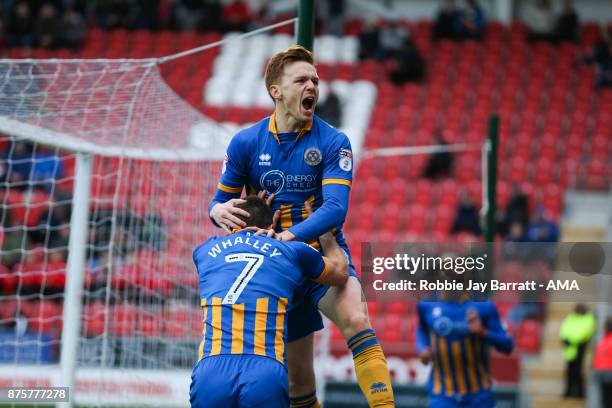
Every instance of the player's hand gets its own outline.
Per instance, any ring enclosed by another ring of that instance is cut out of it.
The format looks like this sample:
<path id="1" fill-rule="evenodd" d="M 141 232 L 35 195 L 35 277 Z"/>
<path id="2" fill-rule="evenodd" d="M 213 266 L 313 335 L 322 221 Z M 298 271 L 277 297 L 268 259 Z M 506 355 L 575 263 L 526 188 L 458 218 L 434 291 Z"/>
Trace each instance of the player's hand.
<path id="1" fill-rule="evenodd" d="M 262 199 L 266 199 L 265 200 L 267 206 L 271 208 L 272 207 L 272 203 L 275 197 L 275 194 L 271 194 L 266 198 L 265 198 L 266 190 L 262 190 L 258 192 L 257 196 Z M 280 217 L 280 211 L 278 210 L 274 212 L 272 224 L 266 229 L 266 234 L 267 236 L 271 236 L 267 230 L 271 230 L 275 232 L 276 226 Z M 261 235 L 265 232 L 261 231 L 255 235 Z M 274 237 L 275 235 L 276 234 L 271 235 Z"/>
<path id="2" fill-rule="evenodd" d="M 419 354 L 419 357 L 422 363 L 425 365 L 429 364 L 429 363 L 431 359 L 431 351 L 429 347 L 425 347 Z"/>
<path id="3" fill-rule="evenodd" d="M 280 240 L 281 241 L 290 241 L 295 240 L 295 235 L 288 230 L 286 230 L 276 235 L 276 239 Z"/>
<path id="4" fill-rule="evenodd" d="M 482 323 L 482 321 L 475 310 L 469 310 L 467 315 L 468 323 L 468 329 L 470 333 L 476 334 L 480 336 L 486 336 L 486 329 Z"/>
<path id="5" fill-rule="evenodd" d="M 259 228 L 254 226 L 250 226 L 250 227 L 245 228 L 246 231 L 253 232 L 255 237 L 256 236 L 260 236 L 264 235 L 271 238 L 276 238 L 276 234 L 274 229 L 267 229 Z"/>
<path id="6" fill-rule="evenodd" d="M 260 190 L 257 195 L 260 198 L 265 200 L 268 207 L 271 207 L 273 199 L 275 198 L 275 194 L 271 194 L 267 197 L 269 198 L 265 198 L 266 191 L 264 190 Z"/>
<path id="7" fill-rule="evenodd" d="M 246 223 L 237 217 L 236 215 L 241 215 L 245 217 L 251 216 L 248 212 L 234 206 L 247 202 L 242 199 L 232 199 L 224 203 L 217 204 L 211 209 L 210 216 L 217 224 L 227 232 L 231 232 L 232 229 L 240 229 L 246 226 Z"/>

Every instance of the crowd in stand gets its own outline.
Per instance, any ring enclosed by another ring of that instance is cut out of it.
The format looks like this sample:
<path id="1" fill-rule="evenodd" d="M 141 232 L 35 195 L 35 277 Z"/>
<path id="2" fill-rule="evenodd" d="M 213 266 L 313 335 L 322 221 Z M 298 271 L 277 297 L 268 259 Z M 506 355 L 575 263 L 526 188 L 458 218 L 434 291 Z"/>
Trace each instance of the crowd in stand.
<path id="1" fill-rule="evenodd" d="M 41 47 L 53 49 L 58 48 L 79 48 L 84 40 L 86 29 L 86 24 L 83 12 L 83 2 L 73 2 L 51 1 L 46 2 L 22 0 L 13 1 L 5 0 L 0 3 L 0 17 L 2 22 L 4 42 L 8 47 Z"/>
<path id="2" fill-rule="evenodd" d="M 64 161 L 56 151 L 10 138 L 0 150 L 0 230 L 0 292 L 9 290 L 18 283 L 17 273 L 23 275 L 21 291 L 25 293 L 38 293 L 43 285 L 46 293 L 62 292 L 63 288 L 70 231 L 70 223 L 72 200 L 70 190 L 59 186 L 66 177 Z M 163 250 L 166 246 L 166 226 L 160 215 L 151 213 L 140 217 L 128 212 L 114 212 L 108 211 L 95 211 L 91 218 L 91 225 L 87 258 L 90 272 L 99 272 L 111 239 L 112 220 L 114 215 L 116 228 L 114 240 L 115 255 L 124 261 L 140 249 Z M 45 282 L 41 281 L 43 270 L 58 275 L 55 280 L 46 278 Z M 104 281 L 105 277 L 100 275 L 98 280 Z"/>

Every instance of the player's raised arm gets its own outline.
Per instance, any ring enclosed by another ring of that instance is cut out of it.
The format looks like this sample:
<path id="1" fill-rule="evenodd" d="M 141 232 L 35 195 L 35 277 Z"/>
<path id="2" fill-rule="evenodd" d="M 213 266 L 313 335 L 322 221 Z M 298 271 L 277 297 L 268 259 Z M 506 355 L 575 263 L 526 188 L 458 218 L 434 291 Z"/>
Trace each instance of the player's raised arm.
<path id="1" fill-rule="evenodd" d="M 312 215 L 302 222 L 293 226 L 281 234 L 281 239 L 292 238 L 306 242 L 317 238 L 336 227 L 344 223 L 348 210 L 350 191 L 352 184 L 352 174 L 353 162 L 351 146 L 348 137 L 342 133 L 336 133 L 334 142 L 329 144 L 324 153 L 322 188 L 323 204 Z"/>
<path id="2" fill-rule="evenodd" d="M 209 207 L 209 216 L 216 225 L 228 231 L 247 226 L 237 215 L 248 217 L 250 215 L 245 211 L 236 207 L 237 204 L 244 203 L 239 197 L 246 182 L 248 169 L 245 167 L 248 162 L 248 153 L 242 141 L 243 137 L 242 133 L 238 133 L 232 139 L 228 147 L 226 155 L 224 159 L 220 178 L 215 195 Z"/>

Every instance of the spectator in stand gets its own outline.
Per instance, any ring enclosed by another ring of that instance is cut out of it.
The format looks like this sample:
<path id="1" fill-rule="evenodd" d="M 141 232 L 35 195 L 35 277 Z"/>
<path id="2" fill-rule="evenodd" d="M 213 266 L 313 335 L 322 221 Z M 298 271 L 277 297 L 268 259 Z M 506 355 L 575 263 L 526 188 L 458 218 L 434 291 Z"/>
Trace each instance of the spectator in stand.
<path id="1" fill-rule="evenodd" d="M 506 208 L 506 217 L 505 221 L 507 225 L 511 225 L 515 223 L 518 223 L 525 227 L 529 220 L 529 207 L 528 198 L 521 190 L 519 184 L 514 184 L 512 190 L 512 194 Z"/>
<path id="2" fill-rule="evenodd" d="M 425 169 L 423 175 L 425 177 L 432 180 L 439 180 L 448 177 L 451 173 L 453 162 L 453 155 L 449 152 L 437 152 L 430 155 Z M 444 138 L 443 133 L 441 129 L 437 129 L 434 134 L 434 144 L 439 145 L 446 145 L 448 144 Z"/>
<path id="3" fill-rule="evenodd" d="M 601 407 L 612 407 L 612 317 L 609 317 L 606 322 L 605 328 L 605 332 L 603 337 L 596 347 L 593 359 L 593 368 L 601 390 Z"/>
<path id="4" fill-rule="evenodd" d="M 84 19 L 75 9 L 69 8 L 64 14 L 62 18 L 62 27 L 61 31 L 62 37 L 62 46 L 76 50 L 80 49 L 84 41 L 86 30 L 86 24 Z"/>
<path id="5" fill-rule="evenodd" d="M 607 28 L 602 26 L 601 31 L 601 38 L 596 45 L 594 54 L 597 73 L 596 87 L 599 88 L 608 87 L 612 87 L 612 26 Z"/>
<path id="6" fill-rule="evenodd" d="M 396 21 L 391 21 L 381 29 L 379 38 L 380 40 L 379 48 L 383 59 L 394 57 L 401 49 L 408 34 L 406 30 Z"/>
<path id="7" fill-rule="evenodd" d="M 479 236 L 482 232 L 479 220 L 479 216 L 477 208 L 469 194 L 464 189 L 460 194 L 457 210 L 451 231 L 454 234 L 462 232 L 467 232 Z"/>
<path id="8" fill-rule="evenodd" d="M 327 10 L 328 14 L 327 23 L 327 32 L 332 35 L 341 36 L 343 33 L 344 18 L 345 10 L 345 0 L 327 0 Z"/>
<path id="9" fill-rule="evenodd" d="M 341 125 L 342 110 L 340 98 L 338 96 L 332 89 L 330 89 L 326 99 L 321 103 L 317 105 L 318 115 L 331 125 L 337 128 Z"/>
<path id="10" fill-rule="evenodd" d="M 223 8 L 220 0 L 205 0 L 202 4 L 202 12 L 200 21 L 199 25 L 200 31 L 205 32 L 217 32 L 221 30 L 221 19 Z"/>
<path id="11" fill-rule="evenodd" d="M 4 239 L 0 253 L 0 263 L 10 268 L 21 261 L 22 256 L 30 250 L 32 246 L 31 240 L 28 234 L 27 227 L 11 219 L 9 220 L 5 220 Z"/>
<path id="12" fill-rule="evenodd" d="M 232 2 L 223 7 L 222 16 L 224 27 L 224 32 L 236 31 L 245 32 L 251 19 L 251 14 L 248 5 L 242 0 L 233 0 Z"/>
<path id="13" fill-rule="evenodd" d="M 170 27 L 175 30 L 191 30 L 200 25 L 202 25 L 202 19 L 204 16 L 204 11 L 205 3 L 201 0 L 176 0 L 171 7 Z M 217 23 L 220 24 L 220 15 Z M 221 26 L 219 24 L 217 28 Z"/>
<path id="14" fill-rule="evenodd" d="M 562 41 L 576 42 L 578 38 L 579 18 L 571 0 L 565 0 L 563 10 L 557 21 L 557 40 Z"/>
<path id="15" fill-rule="evenodd" d="M 381 59 L 382 55 L 380 51 L 380 31 L 377 22 L 373 19 L 366 19 L 364 27 L 359 36 L 359 60 L 368 59 Z"/>
<path id="16" fill-rule="evenodd" d="M 504 244 L 502 245 L 503 259 L 512 261 L 525 259 L 525 247 L 519 244 L 526 242 L 524 224 L 515 221 L 510 224 L 508 228 L 508 235 L 504 239 Z"/>
<path id="17" fill-rule="evenodd" d="M 438 13 L 433 29 L 433 35 L 434 39 L 452 39 L 456 38 L 456 34 L 455 30 L 459 13 L 457 9 L 455 0 L 446 0 Z"/>
<path id="18" fill-rule="evenodd" d="M 161 251 L 165 249 L 167 245 L 167 228 L 165 223 L 160 214 L 152 211 L 145 215 L 142 220 L 142 225 L 140 230 L 139 243 L 144 247 L 149 247 L 156 250 Z"/>
<path id="19" fill-rule="evenodd" d="M 19 190 L 23 190 L 27 189 L 29 185 L 30 175 L 32 167 L 33 157 L 31 146 L 22 141 L 14 140 L 12 149 L 5 152 L 8 165 L 6 179 L 11 183 L 12 187 Z"/>
<path id="20" fill-rule="evenodd" d="M 571 313 L 563 320 L 560 331 L 560 337 L 564 347 L 563 357 L 566 362 L 566 368 L 565 372 L 566 380 L 566 388 L 563 397 L 567 397 L 584 398 L 584 383 L 582 371 L 582 367 L 586 349 L 596 330 L 596 321 L 594 315 L 590 312 L 585 304 L 578 303 L 575 307 L 574 312 Z"/>
<path id="21" fill-rule="evenodd" d="M 423 81 L 425 74 L 425 63 L 423 58 L 418 50 L 414 45 L 411 39 L 409 37 L 405 38 L 401 48 L 397 51 L 393 57 L 397 66 L 391 73 L 390 80 L 396 85 L 401 85 L 407 82 L 419 82 Z"/>
<path id="22" fill-rule="evenodd" d="M 524 20 L 528 29 L 528 39 L 530 42 L 539 41 L 554 41 L 555 37 L 555 18 L 551 4 L 549 0 L 535 0 L 535 2 L 526 7 L 524 13 Z"/>
<path id="23" fill-rule="evenodd" d="M 515 221 L 510 224 L 508 236 L 506 238 L 506 242 L 511 242 L 518 243 L 526 241 L 524 226 L 522 223 Z"/>
<path id="24" fill-rule="evenodd" d="M 130 0 L 96 0 L 95 11 L 96 19 L 100 26 L 106 29 L 123 28 L 127 28 L 131 26 L 132 22 L 132 13 Z"/>
<path id="25" fill-rule="evenodd" d="M 478 4 L 476 0 L 465 0 L 465 7 L 460 11 L 456 20 L 456 27 L 455 32 L 459 39 L 473 39 L 478 40 L 483 38 L 485 25 L 485 16 L 482 7 Z"/>
<path id="26" fill-rule="evenodd" d="M 133 0 L 132 4 L 132 8 L 134 15 L 133 28 L 137 29 L 156 30 L 158 29 L 160 24 L 159 17 L 159 11 L 161 4 L 161 0 Z"/>
<path id="27" fill-rule="evenodd" d="M 9 14 L 8 21 L 6 27 L 6 42 L 9 47 L 29 47 L 33 46 L 35 42 L 34 29 L 35 17 L 28 2 L 24 0 L 17 2 Z"/>
<path id="28" fill-rule="evenodd" d="M 536 211 L 527 229 L 526 237 L 528 242 L 541 243 L 545 243 L 558 242 L 559 238 L 559 230 L 557 225 L 554 221 L 547 218 L 543 208 L 539 207 Z"/>
<path id="29" fill-rule="evenodd" d="M 532 219 L 527 227 L 525 236 L 526 242 L 538 244 L 526 247 L 523 252 L 524 259 L 531 261 L 542 261 L 548 263 L 551 268 L 553 266 L 557 255 L 557 243 L 559 240 L 559 230 L 557 224 L 552 220 L 548 218 L 544 209 L 540 206 L 538 206 Z"/>
<path id="30" fill-rule="evenodd" d="M 36 223 L 36 227 L 31 230 L 30 233 L 32 240 L 39 243 L 48 243 L 48 247 L 55 246 L 53 247 L 67 246 L 70 225 L 71 203 L 71 197 L 66 193 L 59 192 L 55 188 L 53 194 L 50 198 L 51 201 L 47 211 L 42 212 Z"/>
<path id="31" fill-rule="evenodd" d="M 594 64 L 596 68 L 596 87 L 597 89 L 608 86 L 612 86 L 612 27 L 607 27 L 602 24 L 600 28 L 600 36 L 598 40 L 595 44 L 591 52 L 584 56 L 579 61 L 580 64 Z"/>
<path id="32" fill-rule="evenodd" d="M 31 172 L 31 180 L 42 187 L 45 191 L 50 192 L 52 191 L 56 183 L 64 174 L 64 165 L 57 153 L 49 149 L 38 147 L 34 155 L 33 166 Z"/>

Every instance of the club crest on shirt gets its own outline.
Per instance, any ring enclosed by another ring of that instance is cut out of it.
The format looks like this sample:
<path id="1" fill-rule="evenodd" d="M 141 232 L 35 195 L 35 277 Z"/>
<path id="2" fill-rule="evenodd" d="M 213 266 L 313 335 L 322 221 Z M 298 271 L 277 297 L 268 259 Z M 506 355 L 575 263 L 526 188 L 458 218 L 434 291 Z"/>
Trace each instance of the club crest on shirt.
<path id="1" fill-rule="evenodd" d="M 316 148 L 312 147 L 307 149 L 304 154 L 304 161 L 310 166 L 315 166 L 321 163 L 322 159 L 322 155 L 320 150 Z"/>
<path id="2" fill-rule="evenodd" d="M 350 150 L 346 149 L 340 149 L 339 156 L 340 156 L 339 161 L 339 166 L 342 170 L 347 171 L 347 172 L 352 170 L 352 153 Z"/>

